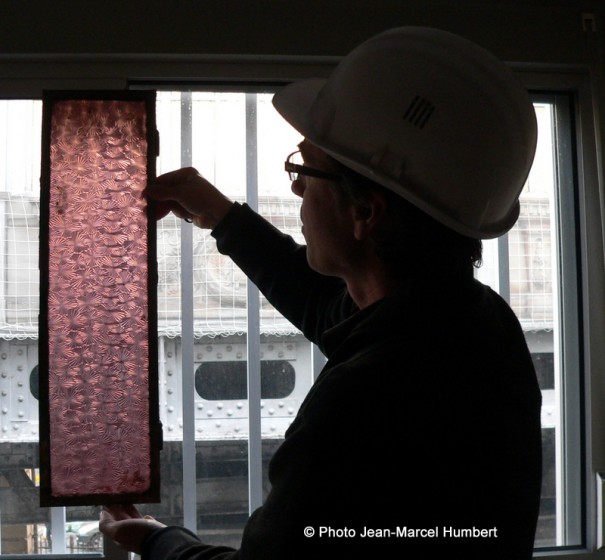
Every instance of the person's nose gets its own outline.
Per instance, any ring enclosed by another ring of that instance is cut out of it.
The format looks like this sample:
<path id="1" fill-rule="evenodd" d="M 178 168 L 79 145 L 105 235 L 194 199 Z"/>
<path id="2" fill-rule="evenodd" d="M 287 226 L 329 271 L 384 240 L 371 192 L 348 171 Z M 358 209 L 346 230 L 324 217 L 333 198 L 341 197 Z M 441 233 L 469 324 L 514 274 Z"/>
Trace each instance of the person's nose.
<path id="1" fill-rule="evenodd" d="M 304 182 L 300 176 L 299 178 L 291 182 L 291 189 L 294 194 L 302 198 L 305 190 L 305 187 Z"/>

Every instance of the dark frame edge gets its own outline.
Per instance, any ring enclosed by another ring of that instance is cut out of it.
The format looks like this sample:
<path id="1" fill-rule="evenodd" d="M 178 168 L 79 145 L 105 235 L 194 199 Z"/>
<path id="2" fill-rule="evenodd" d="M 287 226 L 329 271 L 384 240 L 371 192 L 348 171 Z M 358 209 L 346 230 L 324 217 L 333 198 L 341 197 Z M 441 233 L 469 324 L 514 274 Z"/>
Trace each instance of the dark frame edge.
<path id="1" fill-rule="evenodd" d="M 40 433 L 39 450 L 40 480 L 39 494 L 41 507 L 79 506 L 124 503 L 160 503 L 160 454 L 163 438 L 159 412 L 159 388 L 157 328 L 157 263 L 156 216 L 152 203 L 147 206 L 148 262 L 148 331 L 149 369 L 148 373 L 149 397 L 150 482 L 147 491 L 140 493 L 108 494 L 94 494 L 56 497 L 52 495 L 51 482 L 49 387 L 48 370 L 49 366 L 48 305 L 49 285 L 48 287 L 50 192 L 50 142 L 52 107 L 55 101 L 71 99 L 136 100 L 145 102 L 147 146 L 147 178 L 152 181 L 156 175 L 156 158 L 159 153 L 159 143 L 155 112 L 156 90 L 61 90 L 43 90 L 42 101 L 41 168 L 40 179 L 40 238 L 39 261 L 40 284 L 39 343 L 38 352 L 39 374 L 38 378 Z"/>

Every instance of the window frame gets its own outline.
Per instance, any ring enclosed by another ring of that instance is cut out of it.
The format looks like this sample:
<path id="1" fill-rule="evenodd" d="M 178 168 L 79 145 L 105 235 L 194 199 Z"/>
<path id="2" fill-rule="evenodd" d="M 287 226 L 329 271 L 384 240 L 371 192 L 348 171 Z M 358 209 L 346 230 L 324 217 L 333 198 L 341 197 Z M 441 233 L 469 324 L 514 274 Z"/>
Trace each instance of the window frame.
<path id="1" fill-rule="evenodd" d="M 605 370 L 605 347 L 601 339 L 605 331 L 605 317 L 597 311 L 605 308 L 603 217 L 605 212 L 599 191 L 601 171 L 596 139 L 598 123 L 593 107 L 593 98 L 597 93 L 587 70 L 580 68 L 542 68 L 511 65 L 526 86 L 534 93 L 564 92 L 572 95 L 575 120 L 573 127 L 576 155 L 578 248 L 580 329 L 582 334 L 579 397 L 584 404 L 585 417 L 580 421 L 584 435 L 584 466 L 580 475 L 584 482 L 583 498 L 585 502 L 583 544 L 575 549 L 539 550 L 534 557 L 555 557 L 565 560 L 577 560 L 603 557 L 597 547 L 597 537 L 605 533 L 605 516 L 599 492 L 602 488 L 597 475 L 605 471 L 605 404 L 600 396 L 605 393 L 605 381 L 599 373 Z M 50 72 L 45 57 L 33 58 L 20 62 L 19 67 L 26 70 L 14 71 L 10 78 L 0 79 L 0 98 L 40 98 L 42 89 L 113 89 L 117 87 L 153 87 L 190 84 L 196 87 L 215 87 L 229 89 L 244 87 L 259 91 L 265 91 L 297 78 L 326 75 L 337 59 L 325 57 L 293 58 L 277 61 L 268 59 L 232 61 L 226 73 L 225 60 L 202 58 L 152 62 L 144 58 L 92 61 L 84 70 L 78 57 L 53 59 Z M 105 554 L 78 555 L 78 558 L 93 558 L 124 559 L 128 554 L 105 541 Z M 0 560 L 29 558 L 23 555 L 0 555 Z M 65 557 L 60 554 L 34 555 L 30 558 Z M 143 77 L 151 75 L 165 77 L 153 83 Z M 202 74 L 209 77 L 205 80 L 192 80 L 188 77 Z M 316 362 L 319 367 L 323 360 L 316 352 Z M 104 77 L 99 78 L 97 71 L 102 67 Z M 60 76 L 48 80 L 47 75 Z M 121 76 L 132 76 L 127 81 Z"/>

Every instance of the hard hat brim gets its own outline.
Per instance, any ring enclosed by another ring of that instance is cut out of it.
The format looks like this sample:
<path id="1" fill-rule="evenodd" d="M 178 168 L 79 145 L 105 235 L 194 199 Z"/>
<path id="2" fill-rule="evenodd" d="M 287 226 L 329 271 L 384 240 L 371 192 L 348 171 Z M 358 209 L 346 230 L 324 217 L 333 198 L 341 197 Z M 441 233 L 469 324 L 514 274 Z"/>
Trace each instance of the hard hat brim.
<path id="1" fill-rule="evenodd" d="M 458 232 L 469 237 L 486 239 L 498 237 L 510 229 L 518 219 L 520 207 L 518 202 L 514 204 L 505 220 L 497 224 L 492 224 L 492 229 L 488 230 L 484 227 L 479 231 L 451 218 L 447 213 L 441 212 L 421 199 L 413 195 L 410 189 L 404 189 L 400 183 L 368 166 L 361 164 L 356 160 L 344 154 L 341 146 L 334 146 L 322 136 L 314 127 L 312 123 L 312 108 L 327 80 L 319 78 L 312 78 L 289 84 L 277 92 L 273 98 L 273 105 L 284 119 L 313 144 L 350 169 L 386 187 L 407 200 L 445 225 Z"/>
<path id="2" fill-rule="evenodd" d="M 402 27 L 386 31 L 366 41 L 344 57 L 327 79 L 315 78 L 293 82 L 276 93 L 272 101 L 278 112 L 308 140 L 347 167 L 396 193 L 446 226 L 466 236 L 485 239 L 498 237 L 511 229 L 519 215 L 519 196 L 528 177 L 536 149 L 537 129 L 535 111 L 524 86 L 504 64 L 483 48 L 451 33 L 428 28 Z"/>

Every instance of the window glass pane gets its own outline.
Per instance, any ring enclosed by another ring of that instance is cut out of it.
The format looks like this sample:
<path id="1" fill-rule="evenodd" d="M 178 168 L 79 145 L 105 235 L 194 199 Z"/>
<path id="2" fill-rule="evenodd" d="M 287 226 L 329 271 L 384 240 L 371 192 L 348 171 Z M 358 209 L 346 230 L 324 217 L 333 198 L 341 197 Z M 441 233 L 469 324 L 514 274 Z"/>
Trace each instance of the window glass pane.
<path id="1" fill-rule="evenodd" d="M 197 493 L 197 517 L 201 532 L 206 540 L 237 545 L 248 512 L 247 437 L 248 432 L 245 394 L 241 397 L 241 377 L 236 374 L 229 379 L 221 378 L 222 399 L 205 399 L 195 394 L 195 446 L 197 479 L 188 487 Z M 161 145 L 159 168 L 162 173 L 176 169 L 190 161 L 205 177 L 217 184 L 231 198 L 241 201 L 245 199 L 246 174 L 245 129 L 245 96 L 241 94 L 222 94 L 211 92 L 159 92 L 157 108 Z M 167 523 L 183 524 L 183 443 L 183 395 L 181 381 L 183 350 L 181 342 L 181 221 L 169 216 L 159 223 L 158 259 L 160 268 L 159 307 L 161 415 L 164 426 L 164 451 L 162 455 L 162 479 L 166 488 L 161 504 L 147 510 Z M 216 363 L 246 363 L 246 279 L 230 260 L 219 254 L 210 233 L 196 228 L 193 232 L 193 291 L 195 351 L 195 369 Z M 163 115 L 179 116 L 180 128 L 175 128 L 173 119 L 168 128 L 163 129 L 161 123 L 170 120 Z M 170 164 L 163 160 L 164 146 L 168 149 Z M 181 146 L 179 155 L 170 152 L 174 144 Z M 233 392 L 238 393 L 238 400 L 228 398 Z"/>
<path id="2" fill-rule="evenodd" d="M 583 491 L 572 474 L 584 472 L 581 463 L 568 463 L 582 439 L 569 416 L 563 415 L 562 395 L 574 394 L 565 383 L 578 383 L 578 320 L 561 301 L 578 288 L 566 278 L 564 293 L 561 280 L 567 272 L 576 273 L 577 258 L 562 247 L 567 236 L 574 242 L 574 220 L 559 220 L 564 206 L 573 217 L 573 185 L 562 183 L 561 170 L 573 168 L 573 162 L 560 146 L 571 143 L 570 129 L 562 125 L 561 108 L 556 98 L 535 102 L 539 125 L 539 145 L 535 164 L 523 195 L 520 223 L 506 238 L 506 259 L 500 241 L 485 242 L 484 265 L 477 272 L 480 279 L 505 293 L 521 320 L 538 373 L 543 397 L 544 478 L 537 547 L 579 543 L 581 532 L 568 531 L 581 516 L 576 508 Z M 29 386 L 37 365 L 39 167 L 40 103 L 29 101 L 0 101 L 0 390 L 0 554 L 51 552 L 51 511 L 38 507 L 38 428 L 37 401 Z M 162 143 L 158 173 L 178 169 L 187 153 L 195 165 L 231 197 L 244 201 L 246 177 L 246 113 L 245 94 L 192 92 L 190 121 L 180 92 L 158 93 L 157 121 Z M 195 394 L 196 482 L 199 532 L 206 541 L 237 545 L 248 513 L 247 401 L 230 398 L 211 400 Z M 169 523 L 181 524 L 183 499 L 182 462 L 181 316 L 180 221 L 170 216 L 158 222 L 158 289 L 160 404 L 165 442 L 161 456 L 162 502 L 145 508 L 147 512 Z M 224 362 L 246 362 L 246 304 L 245 277 L 214 250 L 214 240 L 196 229 L 194 239 L 194 291 L 195 321 L 194 370 Z M 309 342 L 262 302 L 260 351 L 263 360 L 289 364 L 294 371 L 294 390 L 282 398 L 262 398 L 262 460 L 266 465 L 312 381 L 312 360 Z M 283 167 L 283 160 L 301 138 L 272 111 L 269 94 L 257 96 L 257 155 L 260 210 L 279 227 L 301 240 L 297 204 Z M 95 509 L 71 507 L 65 509 L 66 552 L 95 550 Z M 500 279 L 506 274 L 508 289 Z M 573 402 L 568 408 L 580 410 Z"/>
<path id="3" fill-rule="evenodd" d="M 542 393 L 543 482 L 540 515 L 536 537 L 536 547 L 581 544 L 581 484 L 578 477 L 582 467 L 579 461 L 581 435 L 579 425 L 580 404 L 573 396 L 576 391 L 565 391 L 566 386 L 579 387 L 579 327 L 577 294 L 577 278 L 575 246 L 575 225 L 572 220 L 561 220 L 560 215 L 574 216 L 574 184 L 568 179 L 572 172 L 562 173 L 557 170 L 573 168 L 572 154 L 565 151 L 571 140 L 570 118 L 567 103 L 554 96 L 549 100 L 534 103 L 539 130 L 536 155 L 530 175 L 520 198 L 521 206 L 518 222 L 504 239 L 484 242 L 484 266 L 477 271 L 477 276 L 507 298 L 521 323 L 532 355 Z M 564 416 L 564 408 L 573 412 Z M 575 356 L 575 360 L 566 359 L 565 356 Z M 566 393 L 567 403 L 561 400 Z"/>
<path id="4" fill-rule="evenodd" d="M 195 423 L 197 458 L 198 519 L 204 519 L 199 532 L 213 542 L 238 544 L 242 527 L 248 515 L 248 404 L 246 398 L 247 342 L 247 279 L 231 260 L 217 252 L 215 240 L 207 232 L 195 229 L 193 233 L 193 290 L 196 382 Z M 163 172 L 171 170 L 162 159 L 166 145 L 171 159 L 170 145 L 180 144 L 183 161 L 190 149 L 192 165 L 233 199 L 244 202 L 247 177 L 246 163 L 253 157 L 258 162 L 259 210 L 279 228 L 301 239 L 298 202 L 290 190 L 290 183 L 283 169 L 283 160 L 301 138 L 277 114 L 271 104 L 271 94 L 257 95 L 252 116 L 256 119 L 256 130 L 250 125 L 251 117 L 245 94 L 196 92 L 181 95 L 177 92 L 159 92 L 157 112 L 162 148 L 158 167 Z M 261 297 L 261 359 L 262 433 L 266 440 L 261 451 L 265 464 L 292 420 L 311 383 L 310 343 L 265 300 Z M 169 473 L 180 472 L 182 425 L 182 392 L 178 379 L 182 350 L 180 343 L 180 222 L 170 216 L 158 224 L 158 255 L 160 283 L 158 293 L 160 348 L 161 403 L 165 443 L 172 452 L 163 454 L 164 465 L 162 474 L 182 489 L 182 482 Z M 166 522 L 178 522 L 177 508 L 160 507 Z M 191 101 L 188 110 L 179 110 L 180 131 L 174 127 L 178 107 L 182 108 L 188 97 Z M 168 128 L 163 130 L 161 123 L 170 121 Z M 179 500 L 166 497 L 174 505 Z"/>
<path id="5" fill-rule="evenodd" d="M 247 374 L 246 361 L 222 361 L 218 362 L 203 362 L 195 371 L 195 384 L 196 392 L 202 399 L 219 401 L 230 400 L 245 400 L 247 396 Z M 261 399 L 282 399 L 287 397 L 292 393 L 295 383 L 295 370 L 287 360 L 262 360 L 261 365 Z"/>
<path id="6" fill-rule="evenodd" d="M 64 508 L 64 523 L 54 524 L 50 508 L 41 508 L 39 494 L 39 431 L 37 391 L 39 287 L 38 255 L 40 178 L 42 102 L 32 100 L 0 100 L 0 392 L 0 554 L 21 554 L 89 552 L 99 551 L 98 531 L 93 530 L 98 521 L 98 509 L 87 506 Z M 56 536 L 60 530 L 65 532 L 64 550 L 56 548 L 60 538 L 51 539 L 53 527 Z"/>

